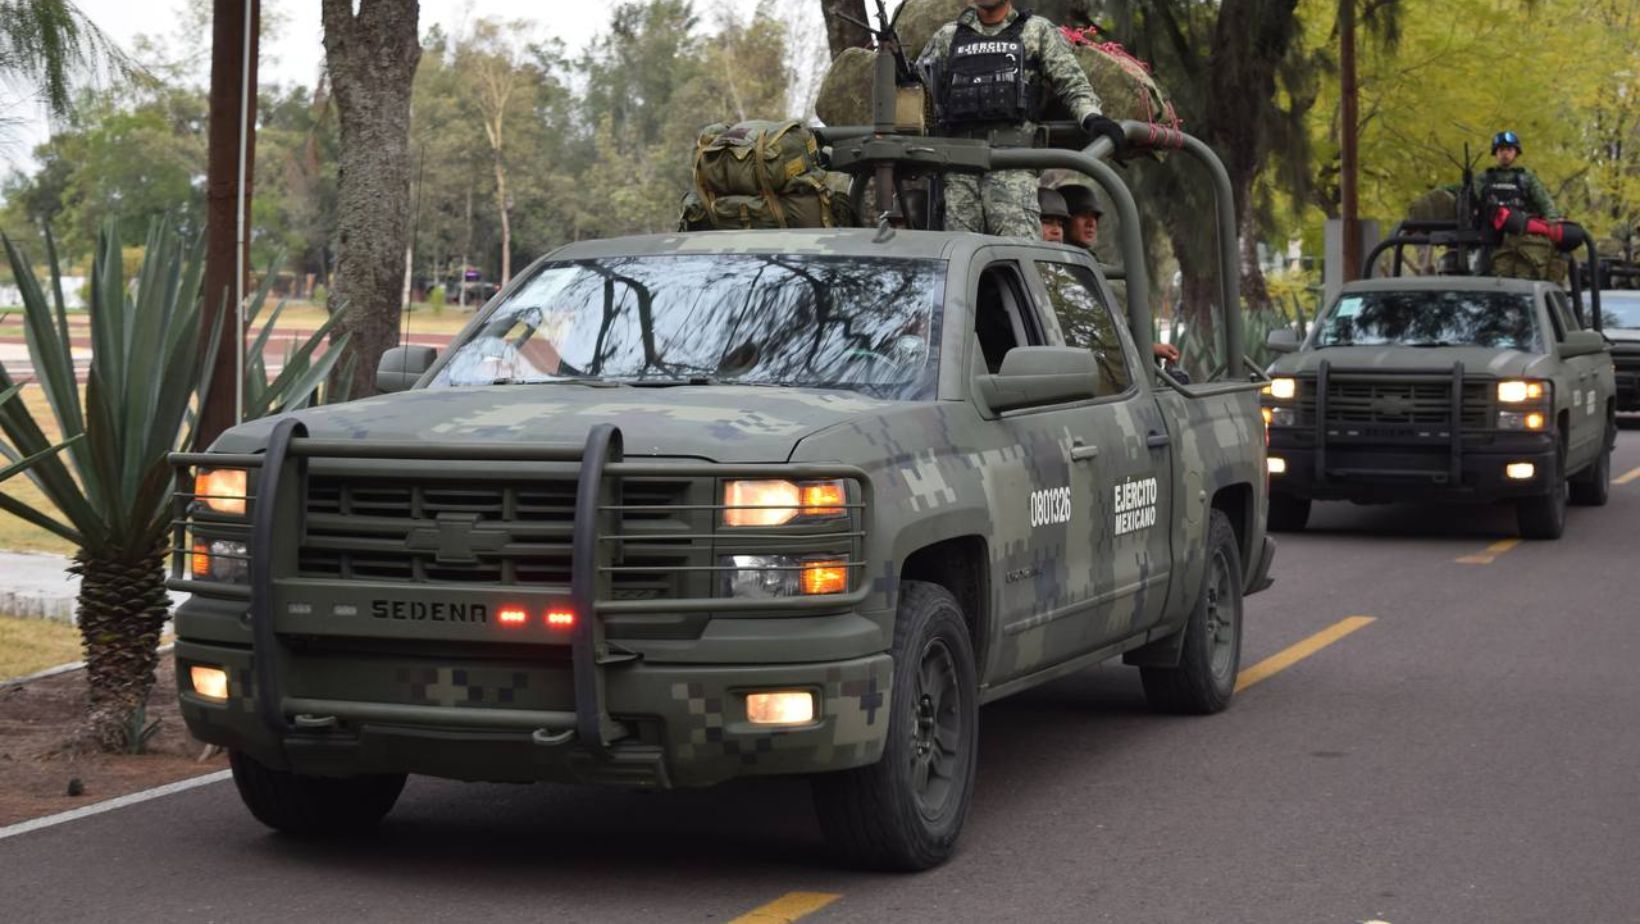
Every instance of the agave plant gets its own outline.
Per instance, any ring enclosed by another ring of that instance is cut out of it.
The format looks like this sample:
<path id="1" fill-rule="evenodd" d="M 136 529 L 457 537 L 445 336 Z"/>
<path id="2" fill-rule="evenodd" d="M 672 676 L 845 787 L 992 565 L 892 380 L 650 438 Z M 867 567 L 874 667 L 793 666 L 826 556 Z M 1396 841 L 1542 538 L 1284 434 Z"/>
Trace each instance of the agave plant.
<path id="1" fill-rule="evenodd" d="M 90 689 L 84 739 L 111 751 L 126 748 L 133 719 L 143 709 L 154 680 L 157 642 L 170 608 L 164 584 L 173 475 L 166 454 L 190 443 L 208 354 L 202 356 L 201 337 L 201 246 L 187 243 L 164 222 L 150 228 L 143 262 L 134 280 L 125 280 L 119 241 L 111 226 L 100 235 L 92 269 L 88 315 L 92 355 L 83 392 L 76 378 L 60 270 L 49 233 L 50 295 L 42 289 L 25 257 L 8 238 L 3 243 L 23 299 L 26 336 L 34 373 L 68 448 L 58 453 L 29 409 L 20 400 L 0 404 L 0 427 L 6 459 L 30 463 L 23 469 L 56 510 L 35 509 L 0 491 L 0 509 L 72 542 L 77 549 L 72 570 L 82 576 L 77 607 Z M 258 411 L 290 407 L 309 400 L 340 352 L 334 351 L 317 361 L 292 363 L 272 385 L 260 380 L 248 393 Z M 0 389 L 15 390 L 14 376 L 0 363 Z M 310 361 L 317 338 L 297 351 Z"/>

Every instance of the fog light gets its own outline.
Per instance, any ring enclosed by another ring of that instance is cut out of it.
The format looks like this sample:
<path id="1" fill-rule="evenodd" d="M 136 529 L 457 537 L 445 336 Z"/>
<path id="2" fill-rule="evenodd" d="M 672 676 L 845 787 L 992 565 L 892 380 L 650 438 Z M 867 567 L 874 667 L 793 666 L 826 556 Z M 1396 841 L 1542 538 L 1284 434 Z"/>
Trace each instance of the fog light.
<path id="1" fill-rule="evenodd" d="M 1267 465 L 1268 473 L 1272 475 L 1278 475 L 1285 474 L 1287 470 L 1287 464 L 1284 458 L 1272 456 L 1267 458 Z"/>
<path id="2" fill-rule="evenodd" d="M 190 679 L 194 692 L 204 698 L 220 702 L 226 701 L 228 697 L 228 676 L 222 668 L 194 665 L 190 667 Z"/>
<path id="3" fill-rule="evenodd" d="M 1535 464 L 1528 462 L 1509 463 L 1505 470 L 1507 478 L 1514 480 L 1529 480 L 1535 477 Z"/>
<path id="4" fill-rule="evenodd" d="M 781 725 L 792 726 L 813 723 L 815 715 L 815 702 L 813 694 L 807 691 L 779 691 L 749 694 L 746 699 L 748 720 L 755 725 Z"/>

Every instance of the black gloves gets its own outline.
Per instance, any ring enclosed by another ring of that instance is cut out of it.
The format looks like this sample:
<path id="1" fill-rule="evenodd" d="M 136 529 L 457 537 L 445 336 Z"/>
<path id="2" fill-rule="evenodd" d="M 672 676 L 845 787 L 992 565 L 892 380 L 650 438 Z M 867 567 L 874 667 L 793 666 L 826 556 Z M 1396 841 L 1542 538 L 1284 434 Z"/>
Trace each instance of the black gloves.
<path id="1" fill-rule="evenodd" d="M 1082 121 L 1083 130 L 1092 138 L 1105 137 L 1110 139 L 1117 153 L 1121 152 L 1125 144 L 1125 133 L 1117 122 L 1101 114 L 1091 114 Z"/>

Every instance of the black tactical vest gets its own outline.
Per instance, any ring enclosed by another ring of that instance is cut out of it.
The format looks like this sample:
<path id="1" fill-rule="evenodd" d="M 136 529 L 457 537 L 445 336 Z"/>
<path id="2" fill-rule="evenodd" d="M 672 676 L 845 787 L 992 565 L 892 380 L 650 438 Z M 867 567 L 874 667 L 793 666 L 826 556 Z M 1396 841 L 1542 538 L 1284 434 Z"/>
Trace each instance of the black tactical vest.
<path id="1" fill-rule="evenodd" d="M 945 122 L 951 125 L 970 123 L 1020 123 L 1038 118 L 1037 81 L 1028 78 L 1029 65 L 1021 32 L 1032 13 L 1021 9 L 1016 20 L 1004 31 L 994 36 L 985 35 L 959 21 L 946 59 L 947 75 L 942 87 L 941 106 Z"/>
<path id="2" fill-rule="evenodd" d="M 1487 170 L 1482 176 L 1481 189 L 1481 206 L 1485 215 L 1490 215 L 1497 207 L 1504 207 L 1514 211 L 1524 212 L 1527 208 L 1526 185 L 1524 181 L 1522 168 L 1498 168 L 1494 167 Z"/>

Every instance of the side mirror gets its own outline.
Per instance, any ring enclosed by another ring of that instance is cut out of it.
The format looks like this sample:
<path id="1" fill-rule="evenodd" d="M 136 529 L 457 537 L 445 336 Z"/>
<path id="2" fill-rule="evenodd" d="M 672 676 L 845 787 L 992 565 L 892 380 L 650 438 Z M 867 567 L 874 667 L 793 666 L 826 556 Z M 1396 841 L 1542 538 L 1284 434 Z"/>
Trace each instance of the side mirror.
<path id="1" fill-rule="evenodd" d="M 1091 399 L 1098 395 L 1098 365 L 1092 351 L 1075 347 L 1031 346 L 1014 348 L 1007 353 L 997 374 L 977 377 L 978 394 L 988 407 L 998 412 Z"/>
<path id="2" fill-rule="evenodd" d="M 381 393 L 399 392 L 410 389 L 433 364 L 437 355 L 436 349 L 426 346 L 411 345 L 392 348 L 382 355 L 376 374 L 376 390 Z"/>
<path id="3" fill-rule="evenodd" d="M 1271 352 L 1283 354 L 1297 352 L 1300 347 L 1300 341 L 1297 335 L 1293 330 L 1286 328 L 1278 328 L 1270 331 L 1267 337 L 1266 345 Z"/>
<path id="4" fill-rule="evenodd" d="M 1597 354 L 1605 352 L 1608 348 L 1605 338 L 1597 331 L 1569 331 L 1558 347 L 1561 358 L 1572 358 Z"/>

